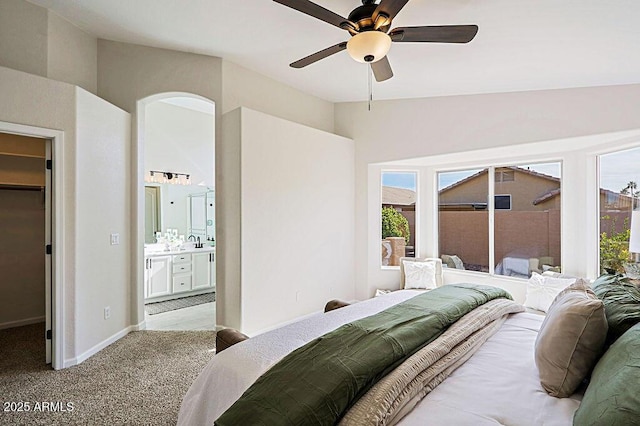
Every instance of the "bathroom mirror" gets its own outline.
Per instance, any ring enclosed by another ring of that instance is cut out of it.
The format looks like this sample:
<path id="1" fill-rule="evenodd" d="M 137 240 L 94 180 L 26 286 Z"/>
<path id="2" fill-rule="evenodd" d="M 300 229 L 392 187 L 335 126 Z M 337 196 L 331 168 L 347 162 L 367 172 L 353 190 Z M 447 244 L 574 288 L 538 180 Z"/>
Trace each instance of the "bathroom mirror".
<path id="1" fill-rule="evenodd" d="M 189 226 L 188 235 L 192 235 L 197 238 L 199 237 L 201 242 L 207 242 L 213 246 L 215 242 L 215 194 L 213 190 L 208 190 L 205 192 L 189 194 Z"/>
<path id="2" fill-rule="evenodd" d="M 155 243 L 155 232 L 164 232 L 168 229 L 178 229 L 178 235 L 184 235 L 186 240 L 191 233 L 196 237 L 200 236 L 202 242 L 214 241 L 214 191 L 209 187 L 197 185 L 180 185 L 165 183 L 147 183 L 145 187 L 145 244 Z M 195 218 L 198 233 L 192 232 L 192 225 Z M 196 209 L 192 204 L 192 194 L 196 202 Z"/>

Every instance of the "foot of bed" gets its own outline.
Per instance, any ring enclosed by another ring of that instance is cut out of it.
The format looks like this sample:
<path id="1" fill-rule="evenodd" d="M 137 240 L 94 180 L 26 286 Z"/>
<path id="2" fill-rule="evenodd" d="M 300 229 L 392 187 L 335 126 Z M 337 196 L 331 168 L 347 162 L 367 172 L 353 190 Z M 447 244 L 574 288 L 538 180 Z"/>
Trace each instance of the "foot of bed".
<path id="1" fill-rule="evenodd" d="M 350 305 L 350 303 L 335 299 L 330 301 L 325 305 L 324 311 L 325 313 L 330 311 L 344 307 Z"/>
<path id="2" fill-rule="evenodd" d="M 242 333 L 237 330 L 228 328 L 221 330 L 216 333 L 216 353 L 219 353 L 231 346 L 248 339 L 250 337 Z"/>

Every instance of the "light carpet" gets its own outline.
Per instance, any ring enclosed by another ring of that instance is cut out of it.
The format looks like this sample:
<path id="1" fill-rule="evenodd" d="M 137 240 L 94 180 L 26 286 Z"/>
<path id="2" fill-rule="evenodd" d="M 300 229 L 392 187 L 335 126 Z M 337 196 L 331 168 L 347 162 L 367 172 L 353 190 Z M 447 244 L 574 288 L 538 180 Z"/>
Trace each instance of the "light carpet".
<path id="1" fill-rule="evenodd" d="M 0 331 L 0 396 L 2 407 L 0 414 L 0 425 L 68 425 L 72 424 L 95 425 L 175 425 L 181 401 L 189 386 L 215 353 L 215 333 L 211 331 L 143 331 L 131 333 L 80 364 L 64 370 L 54 371 L 44 363 L 44 324 L 38 324 Z M 73 405 L 73 411 L 34 412 L 37 402 L 42 409 L 43 402 L 57 403 L 56 407 Z M 4 408 L 17 409 L 11 403 L 30 402 L 31 412 L 6 412 Z"/>

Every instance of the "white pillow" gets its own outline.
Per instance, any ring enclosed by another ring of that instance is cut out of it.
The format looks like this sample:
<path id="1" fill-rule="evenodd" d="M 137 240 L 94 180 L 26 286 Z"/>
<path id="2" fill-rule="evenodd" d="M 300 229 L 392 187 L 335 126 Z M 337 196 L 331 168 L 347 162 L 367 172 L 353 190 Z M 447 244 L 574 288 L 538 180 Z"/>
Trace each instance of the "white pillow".
<path id="1" fill-rule="evenodd" d="M 550 306 L 558 294 L 567 287 L 575 282 L 577 278 L 557 278 L 538 274 L 534 272 L 527 282 L 527 286 L 526 299 L 524 305 L 526 307 L 542 311 L 547 312 Z"/>
<path id="2" fill-rule="evenodd" d="M 435 262 L 431 261 L 424 262 L 414 261 L 403 261 L 403 266 L 405 277 L 405 289 L 434 289 L 437 287 L 436 278 L 436 267 Z"/>

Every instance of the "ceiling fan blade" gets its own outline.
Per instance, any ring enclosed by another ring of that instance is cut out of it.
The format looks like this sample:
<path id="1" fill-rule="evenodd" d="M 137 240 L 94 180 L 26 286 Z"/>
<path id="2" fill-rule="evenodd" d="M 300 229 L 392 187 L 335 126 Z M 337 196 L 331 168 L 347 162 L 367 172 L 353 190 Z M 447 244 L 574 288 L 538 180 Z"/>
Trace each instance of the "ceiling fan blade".
<path id="1" fill-rule="evenodd" d="M 450 26 L 433 26 L 411 27 L 401 27 L 393 29 L 389 34 L 394 42 L 424 42 L 447 43 L 468 43 L 474 38 L 478 31 L 478 25 L 452 25 Z"/>
<path id="2" fill-rule="evenodd" d="M 347 42 L 343 42 L 317 52 L 299 60 L 290 64 L 291 67 L 299 69 L 332 55 L 346 49 Z"/>
<path id="3" fill-rule="evenodd" d="M 381 82 L 389 79 L 394 76 L 387 56 L 384 57 L 384 58 L 371 64 L 371 67 L 373 71 L 376 81 Z"/>
<path id="4" fill-rule="evenodd" d="M 348 19 L 345 18 L 308 0 L 274 0 L 275 2 L 289 7 L 293 9 L 323 21 L 341 28 L 344 23 L 349 23 Z"/>
<path id="5" fill-rule="evenodd" d="M 374 12 L 373 17 L 374 23 L 380 13 L 385 14 L 389 19 L 393 19 L 406 4 L 410 0 L 382 0 Z"/>

